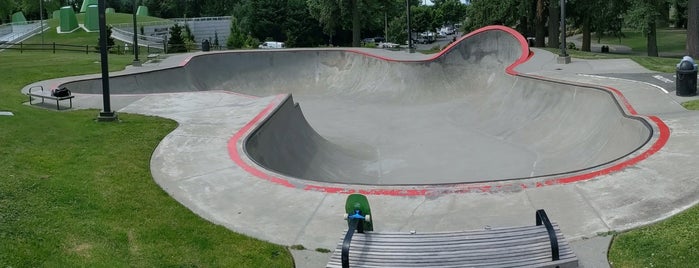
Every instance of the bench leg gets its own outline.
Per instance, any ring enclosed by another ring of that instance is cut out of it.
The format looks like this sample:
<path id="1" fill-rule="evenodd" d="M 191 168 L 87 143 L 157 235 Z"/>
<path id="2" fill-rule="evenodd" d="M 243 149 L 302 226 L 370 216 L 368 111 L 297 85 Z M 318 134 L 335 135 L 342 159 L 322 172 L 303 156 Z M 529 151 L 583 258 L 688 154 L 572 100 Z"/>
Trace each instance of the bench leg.
<path id="1" fill-rule="evenodd" d="M 58 98 L 56 101 L 57 105 L 57 110 L 60 110 L 59 102 Z"/>

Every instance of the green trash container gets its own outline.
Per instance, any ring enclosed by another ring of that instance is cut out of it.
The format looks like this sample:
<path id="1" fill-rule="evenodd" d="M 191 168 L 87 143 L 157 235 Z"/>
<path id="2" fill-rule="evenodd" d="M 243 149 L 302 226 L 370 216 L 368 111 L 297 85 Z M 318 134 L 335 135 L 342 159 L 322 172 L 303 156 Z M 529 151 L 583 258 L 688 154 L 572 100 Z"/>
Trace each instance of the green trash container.
<path id="1" fill-rule="evenodd" d="M 685 56 L 677 66 L 676 69 L 676 96 L 692 96 L 696 95 L 697 89 L 697 65 L 691 57 Z"/>

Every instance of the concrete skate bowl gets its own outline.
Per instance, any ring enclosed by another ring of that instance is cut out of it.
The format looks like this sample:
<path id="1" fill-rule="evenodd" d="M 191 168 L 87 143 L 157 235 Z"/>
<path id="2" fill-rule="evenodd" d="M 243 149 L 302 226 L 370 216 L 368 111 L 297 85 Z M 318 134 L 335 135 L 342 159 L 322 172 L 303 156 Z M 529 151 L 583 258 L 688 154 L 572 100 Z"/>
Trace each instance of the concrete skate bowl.
<path id="1" fill-rule="evenodd" d="M 352 185 L 392 187 L 423 187 L 496 183 L 514 181 L 519 185 L 531 181 L 536 184 L 549 183 L 551 178 L 588 178 L 620 169 L 647 156 L 654 133 L 652 122 L 636 115 L 619 94 L 601 87 L 563 83 L 519 74 L 513 69 L 529 58 L 529 50 L 522 36 L 506 27 L 487 27 L 466 36 L 434 58 L 420 61 L 398 61 L 371 55 L 365 51 L 304 49 L 296 50 L 230 52 L 196 55 L 177 68 L 112 78 L 112 94 L 118 94 L 226 90 L 260 97 L 289 93 L 261 114 L 234 138 L 243 140 L 241 148 L 231 149 L 231 157 L 249 158 L 253 163 L 235 161 L 257 176 L 307 189 L 347 189 Z M 99 80 L 85 80 L 65 84 L 76 93 L 97 93 Z"/>

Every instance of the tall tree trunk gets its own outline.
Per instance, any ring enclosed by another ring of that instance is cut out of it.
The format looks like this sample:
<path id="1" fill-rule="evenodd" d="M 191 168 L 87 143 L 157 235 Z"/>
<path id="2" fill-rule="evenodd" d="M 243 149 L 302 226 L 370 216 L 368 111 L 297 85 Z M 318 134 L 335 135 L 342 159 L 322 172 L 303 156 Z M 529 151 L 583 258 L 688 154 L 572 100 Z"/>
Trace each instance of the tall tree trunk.
<path id="1" fill-rule="evenodd" d="M 591 50 L 591 23 L 590 19 L 585 19 L 585 20 L 582 25 L 582 29 L 583 35 L 581 50 L 584 51 L 590 52 Z"/>
<path id="2" fill-rule="evenodd" d="M 648 51 L 647 52 L 648 56 L 653 57 L 658 57 L 657 37 L 657 33 L 656 29 L 657 23 L 656 21 L 653 21 L 649 23 L 649 30 L 647 38 L 647 47 Z"/>
<path id="3" fill-rule="evenodd" d="M 546 33 L 546 20 L 545 11 L 544 0 L 538 0 L 536 5 L 535 32 L 535 47 L 545 47 L 546 43 L 545 41 Z"/>
<path id="4" fill-rule="evenodd" d="M 354 47 L 358 47 L 360 46 L 360 42 L 361 24 L 358 4 L 358 0 L 351 0 L 352 16 L 352 46 Z"/>
<path id="5" fill-rule="evenodd" d="M 687 13 L 688 17 L 687 30 L 687 39 L 686 44 L 687 54 L 695 59 L 699 59 L 699 0 L 689 0 Z"/>
<path id="6" fill-rule="evenodd" d="M 548 20 L 549 30 L 549 34 L 548 39 L 549 37 L 548 47 L 553 48 L 559 48 L 560 44 L 560 38 L 559 40 L 560 32 L 560 7 L 557 0 L 551 0 L 549 7 L 549 16 Z"/>

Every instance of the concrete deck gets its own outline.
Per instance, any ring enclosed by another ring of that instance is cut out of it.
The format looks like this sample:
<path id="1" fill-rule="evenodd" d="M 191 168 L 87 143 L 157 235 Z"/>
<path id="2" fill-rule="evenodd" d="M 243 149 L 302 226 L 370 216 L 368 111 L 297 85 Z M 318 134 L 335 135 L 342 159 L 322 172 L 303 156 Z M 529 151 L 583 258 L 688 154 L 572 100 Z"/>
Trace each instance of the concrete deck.
<path id="1" fill-rule="evenodd" d="M 530 87 L 536 87 L 535 79 L 554 79 L 583 92 L 578 83 L 606 86 L 610 99 L 618 102 L 616 114 L 637 115 L 645 120 L 650 129 L 649 140 L 630 154 L 578 172 L 496 183 L 480 182 L 434 186 L 429 185 L 379 186 L 324 182 L 310 183 L 260 167 L 242 151 L 245 139 L 287 98 L 279 92 L 265 92 L 255 97 L 237 91 L 239 84 L 226 84 L 231 91 L 219 89 L 200 91 L 201 83 L 175 89 L 180 92 L 139 94 L 137 89 L 112 96 L 112 107 L 119 112 L 160 116 L 176 120 L 181 125 L 163 140 L 153 154 L 151 168 L 155 181 L 174 198 L 202 217 L 240 233 L 283 245 L 301 245 L 311 250 L 293 251 L 298 268 L 323 266 L 329 255 L 311 251 L 317 248 L 333 249 L 346 225 L 342 218 L 346 193 L 357 191 L 369 193 L 376 230 L 395 231 L 438 231 L 478 229 L 488 226 L 531 225 L 534 221 L 534 210 L 544 208 L 552 220 L 557 222 L 580 256 L 583 266 L 597 267 L 604 259 L 609 238 L 597 234 L 626 230 L 665 219 L 699 202 L 699 185 L 694 182 L 698 168 L 690 161 L 699 151 L 694 145 L 699 137 L 699 114 L 682 108 L 678 103 L 688 99 L 665 93 L 647 84 L 582 74 L 631 73 L 649 72 L 629 60 L 576 60 L 567 65 L 557 65 L 554 54 L 534 49 L 534 56 L 507 74 L 501 69 L 498 81 L 510 79 L 509 86 L 525 80 Z M 158 77 L 158 69 L 200 66 L 190 61 L 200 54 L 172 56 L 154 65 L 128 69 L 115 75 L 128 76 L 146 71 Z M 373 49 L 357 51 L 388 59 L 423 60 L 430 56 Z M 101 108 L 101 95 L 77 93 L 73 108 Z M 51 87 L 96 76 L 83 76 L 44 81 L 35 83 Z M 508 55 L 506 61 L 489 58 L 504 68 L 520 57 Z M 171 74 L 145 84 L 176 79 Z M 602 109 L 591 102 L 584 105 L 590 110 Z M 293 85 L 302 85 L 304 81 L 284 81 Z M 371 134 L 371 127 L 356 130 Z M 470 145 L 454 142 L 453 147 Z M 131 80 L 123 85 L 143 82 Z M 411 82 L 402 85 L 420 82 L 403 77 Z M 460 161 L 447 161 L 452 166 Z M 397 74 L 385 74 L 389 79 Z M 607 123 L 604 128 L 615 128 Z M 512 73 L 521 75 L 508 78 Z"/>

